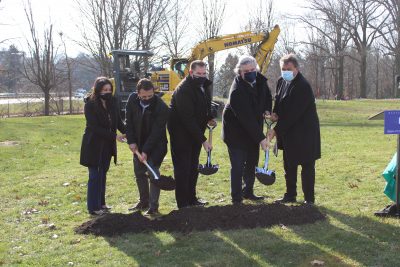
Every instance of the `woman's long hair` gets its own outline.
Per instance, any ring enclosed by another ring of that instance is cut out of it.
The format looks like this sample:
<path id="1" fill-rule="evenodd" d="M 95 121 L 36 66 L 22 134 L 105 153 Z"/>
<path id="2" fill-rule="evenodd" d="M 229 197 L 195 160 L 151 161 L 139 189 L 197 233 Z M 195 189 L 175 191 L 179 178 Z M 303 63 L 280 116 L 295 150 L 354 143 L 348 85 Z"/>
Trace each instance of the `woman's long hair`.
<path id="1" fill-rule="evenodd" d="M 113 89 L 113 86 L 111 82 L 108 78 L 104 77 L 97 77 L 95 81 L 91 92 L 88 97 L 89 97 L 90 100 L 94 101 L 100 99 L 100 93 L 103 87 L 108 84 L 112 87 L 110 88 Z"/>

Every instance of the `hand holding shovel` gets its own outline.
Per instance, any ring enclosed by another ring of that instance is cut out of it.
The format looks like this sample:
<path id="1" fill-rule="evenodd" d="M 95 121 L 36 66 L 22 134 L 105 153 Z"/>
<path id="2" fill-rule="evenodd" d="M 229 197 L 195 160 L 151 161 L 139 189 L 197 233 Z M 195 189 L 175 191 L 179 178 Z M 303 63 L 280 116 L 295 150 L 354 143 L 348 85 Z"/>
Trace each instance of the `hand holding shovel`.
<path id="1" fill-rule="evenodd" d="M 170 191 L 175 189 L 175 180 L 170 176 L 166 176 L 162 175 L 158 176 L 148 163 L 146 159 L 143 159 L 141 154 L 136 150 L 135 153 L 141 161 L 145 165 L 152 175 L 153 179 L 150 180 L 151 182 L 162 190 Z"/>
<path id="2" fill-rule="evenodd" d="M 206 164 L 199 164 L 198 170 L 199 172 L 200 173 L 204 175 L 211 175 L 217 172 L 219 168 L 219 165 L 213 165 L 211 162 L 211 150 L 210 148 L 207 152 L 207 160 Z M 212 132 L 216 125 L 210 126 L 212 125 L 207 125 L 207 126 L 209 130 L 209 137 L 208 142 L 212 148 Z"/>
<path id="3" fill-rule="evenodd" d="M 268 170 L 269 157 L 269 153 L 270 139 L 269 130 L 271 129 L 273 122 L 272 122 L 265 120 L 265 122 L 267 125 L 267 136 L 266 140 L 267 146 L 265 150 L 265 155 L 264 166 L 263 168 L 257 167 L 256 167 L 255 171 L 255 175 L 259 182 L 265 185 L 271 185 L 275 182 L 276 178 L 275 172 L 271 170 Z"/>

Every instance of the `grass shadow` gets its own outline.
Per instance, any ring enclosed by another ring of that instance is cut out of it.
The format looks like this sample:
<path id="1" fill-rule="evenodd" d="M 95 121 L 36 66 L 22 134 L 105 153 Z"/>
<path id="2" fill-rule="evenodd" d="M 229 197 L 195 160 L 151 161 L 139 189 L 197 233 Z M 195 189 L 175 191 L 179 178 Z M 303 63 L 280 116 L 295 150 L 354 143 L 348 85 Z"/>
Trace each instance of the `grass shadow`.
<path id="1" fill-rule="evenodd" d="M 330 222 L 319 223 L 312 227 L 293 227 L 294 232 L 303 239 L 311 242 L 320 247 L 325 247 L 330 250 L 335 251 L 347 258 L 349 258 L 361 265 L 370 266 L 398 266 L 400 262 L 400 242 L 399 227 L 385 223 L 385 219 L 372 218 L 364 216 L 352 216 L 329 209 L 325 209 L 330 218 Z M 386 238 L 390 235 L 390 239 Z"/>

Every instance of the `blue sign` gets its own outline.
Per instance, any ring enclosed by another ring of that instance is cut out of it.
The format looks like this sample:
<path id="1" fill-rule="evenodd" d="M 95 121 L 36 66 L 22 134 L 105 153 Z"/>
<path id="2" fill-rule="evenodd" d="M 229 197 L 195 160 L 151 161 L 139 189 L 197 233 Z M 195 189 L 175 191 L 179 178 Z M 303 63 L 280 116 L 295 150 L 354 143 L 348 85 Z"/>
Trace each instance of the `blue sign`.
<path id="1" fill-rule="evenodd" d="M 389 111 L 384 111 L 384 134 L 400 134 L 400 110 L 387 110 Z"/>

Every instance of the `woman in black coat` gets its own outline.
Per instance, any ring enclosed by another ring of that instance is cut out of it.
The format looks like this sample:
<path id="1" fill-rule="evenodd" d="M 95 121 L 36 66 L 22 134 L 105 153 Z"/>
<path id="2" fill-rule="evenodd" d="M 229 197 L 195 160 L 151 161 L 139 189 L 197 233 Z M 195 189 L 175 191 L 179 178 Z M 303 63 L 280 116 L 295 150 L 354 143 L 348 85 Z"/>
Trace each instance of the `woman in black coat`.
<path id="1" fill-rule="evenodd" d="M 106 77 L 100 77 L 96 79 L 92 92 L 85 100 L 85 105 L 84 110 L 86 121 L 86 126 L 82 141 L 80 160 L 81 165 L 88 167 L 89 175 L 87 197 L 87 207 L 90 214 L 95 215 L 101 215 L 106 210 L 110 208 L 106 206 L 105 200 L 106 180 L 106 175 L 110 165 L 111 157 L 114 157 L 115 164 L 117 160 L 116 138 L 121 143 L 125 137 L 125 127 L 120 117 L 120 112 L 116 101 L 112 95 L 112 84 Z M 116 135 L 117 128 L 124 135 Z"/>
<path id="2" fill-rule="evenodd" d="M 227 145 L 231 163 L 231 195 L 233 203 L 241 203 L 242 199 L 259 200 L 264 198 L 254 195 L 253 188 L 255 177 L 255 167 L 257 166 L 259 157 L 259 146 L 266 150 L 268 146 L 267 140 L 263 132 L 263 124 L 264 114 L 270 114 L 272 107 L 272 98 L 266 79 L 261 73 L 257 72 L 258 67 L 255 59 L 250 56 L 244 56 L 239 59 L 237 67 L 238 74 L 233 81 L 230 91 L 228 103 L 226 105 L 223 114 L 223 140 Z M 242 190 L 242 178 L 244 182 L 244 186 Z"/>

